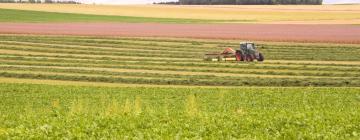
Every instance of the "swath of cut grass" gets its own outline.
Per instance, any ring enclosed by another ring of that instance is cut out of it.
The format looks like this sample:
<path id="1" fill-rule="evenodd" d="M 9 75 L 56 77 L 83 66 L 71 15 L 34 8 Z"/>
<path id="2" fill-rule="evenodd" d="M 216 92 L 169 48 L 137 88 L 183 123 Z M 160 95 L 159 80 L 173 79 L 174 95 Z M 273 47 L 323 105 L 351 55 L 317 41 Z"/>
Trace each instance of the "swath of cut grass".
<path id="1" fill-rule="evenodd" d="M 153 38 L 124 38 L 61 36 L 18 36 L 2 35 L 0 43 L 1 49 L 0 57 L 2 77 L 27 79 L 32 78 L 44 80 L 58 80 L 128 84 L 172 85 L 225 86 L 297 86 L 358 86 L 360 67 L 357 62 L 360 58 L 355 54 L 360 53 L 360 46 L 353 44 L 335 44 L 331 45 L 320 43 L 300 43 L 290 44 L 271 42 L 261 42 L 259 49 L 266 55 L 266 61 L 262 63 L 211 62 L 203 61 L 202 54 L 210 50 L 220 50 L 224 47 L 239 47 L 234 41 L 169 39 Z M 186 53 L 192 50 L 196 50 L 191 53 Z M 247 78 L 256 80 L 246 80 Z M 330 57 L 334 55 L 338 57 Z"/>

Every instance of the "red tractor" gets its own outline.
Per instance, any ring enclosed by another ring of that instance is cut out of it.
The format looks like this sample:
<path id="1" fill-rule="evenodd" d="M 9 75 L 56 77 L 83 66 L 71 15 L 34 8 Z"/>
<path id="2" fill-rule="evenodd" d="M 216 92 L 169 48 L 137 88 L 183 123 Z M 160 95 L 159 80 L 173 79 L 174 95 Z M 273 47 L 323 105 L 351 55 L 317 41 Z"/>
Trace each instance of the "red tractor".
<path id="1" fill-rule="evenodd" d="M 256 48 L 255 44 L 251 42 L 244 42 L 240 43 L 240 48 L 239 50 L 235 50 L 231 48 L 227 48 L 221 53 L 206 53 L 204 59 L 208 61 L 251 61 L 249 62 L 256 60 L 262 62 L 260 61 L 264 61 L 264 57 L 262 53 L 259 52 Z"/>

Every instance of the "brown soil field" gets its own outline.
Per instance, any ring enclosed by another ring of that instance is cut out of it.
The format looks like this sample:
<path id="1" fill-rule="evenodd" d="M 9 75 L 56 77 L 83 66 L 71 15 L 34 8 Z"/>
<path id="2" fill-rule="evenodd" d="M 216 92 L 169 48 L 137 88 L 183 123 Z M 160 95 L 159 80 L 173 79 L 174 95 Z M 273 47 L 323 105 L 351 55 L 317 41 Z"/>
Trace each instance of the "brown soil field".
<path id="1" fill-rule="evenodd" d="M 360 25 L 323 25 L 281 24 L 169 24 L 147 23 L 2 23 L 0 26 L 0 34 L 29 34 L 52 35 L 72 35 L 109 36 L 132 37 L 171 37 L 192 38 L 215 39 L 227 39 L 250 40 L 273 41 L 300 42 L 322 42 L 345 43 L 349 43 L 360 44 Z"/>

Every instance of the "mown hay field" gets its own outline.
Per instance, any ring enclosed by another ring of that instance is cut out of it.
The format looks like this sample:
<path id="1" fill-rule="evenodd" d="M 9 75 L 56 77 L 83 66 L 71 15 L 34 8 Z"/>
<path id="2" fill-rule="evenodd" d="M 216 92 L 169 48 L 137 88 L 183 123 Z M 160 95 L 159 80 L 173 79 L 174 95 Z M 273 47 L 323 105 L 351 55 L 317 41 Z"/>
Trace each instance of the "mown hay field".
<path id="1" fill-rule="evenodd" d="M 359 24 L 360 15 L 360 5 L 331 5 L 309 6 L 281 6 L 277 5 L 269 6 L 175 6 L 153 5 L 124 5 L 120 6 L 100 5 L 72 5 L 50 4 L 43 4 L 39 5 L 35 4 L 0 4 L 0 8 L 5 9 L 32 10 L 50 12 L 86 14 L 99 15 L 125 16 L 134 17 L 168 18 L 214 20 L 223 20 L 223 22 L 243 22 L 266 23 L 280 23 L 284 22 L 287 23 L 291 22 L 296 23 L 311 23 L 342 24 Z"/>
<path id="2" fill-rule="evenodd" d="M 227 86 L 359 86 L 360 80 L 360 66 L 359 59 L 360 47 L 356 44 L 343 44 L 289 43 L 259 42 L 259 50 L 265 54 L 266 61 L 262 63 L 210 62 L 203 61 L 203 55 L 207 52 L 219 52 L 228 47 L 238 48 L 238 42 L 232 41 L 203 40 L 147 38 L 113 38 L 89 37 L 43 36 L 20 36 L 2 35 L 0 43 L 0 77 L 9 78 L 72 81 L 152 85 Z"/>

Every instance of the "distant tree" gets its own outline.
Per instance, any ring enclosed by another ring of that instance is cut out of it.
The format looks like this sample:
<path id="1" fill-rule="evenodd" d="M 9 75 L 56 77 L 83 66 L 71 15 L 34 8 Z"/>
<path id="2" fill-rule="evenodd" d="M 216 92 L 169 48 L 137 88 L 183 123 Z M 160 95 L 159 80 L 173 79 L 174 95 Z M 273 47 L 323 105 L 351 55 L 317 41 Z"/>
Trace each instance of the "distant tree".
<path id="1" fill-rule="evenodd" d="M 44 3 L 55 3 L 51 0 L 45 0 Z"/>
<path id="2" fill-rule="evenodd" d="M 262 5 L 275 4 L 294 4 L 292 5 L 299 4 L 310 4 L 314 5 L 318 4 L 322 4 L 322 0 L 179 0 L 179 4 L 191 5 L 194 4 L 210 4 L 208 5 L 215 4 L 235 4 L 242 5 L 257 4 Z"/>

